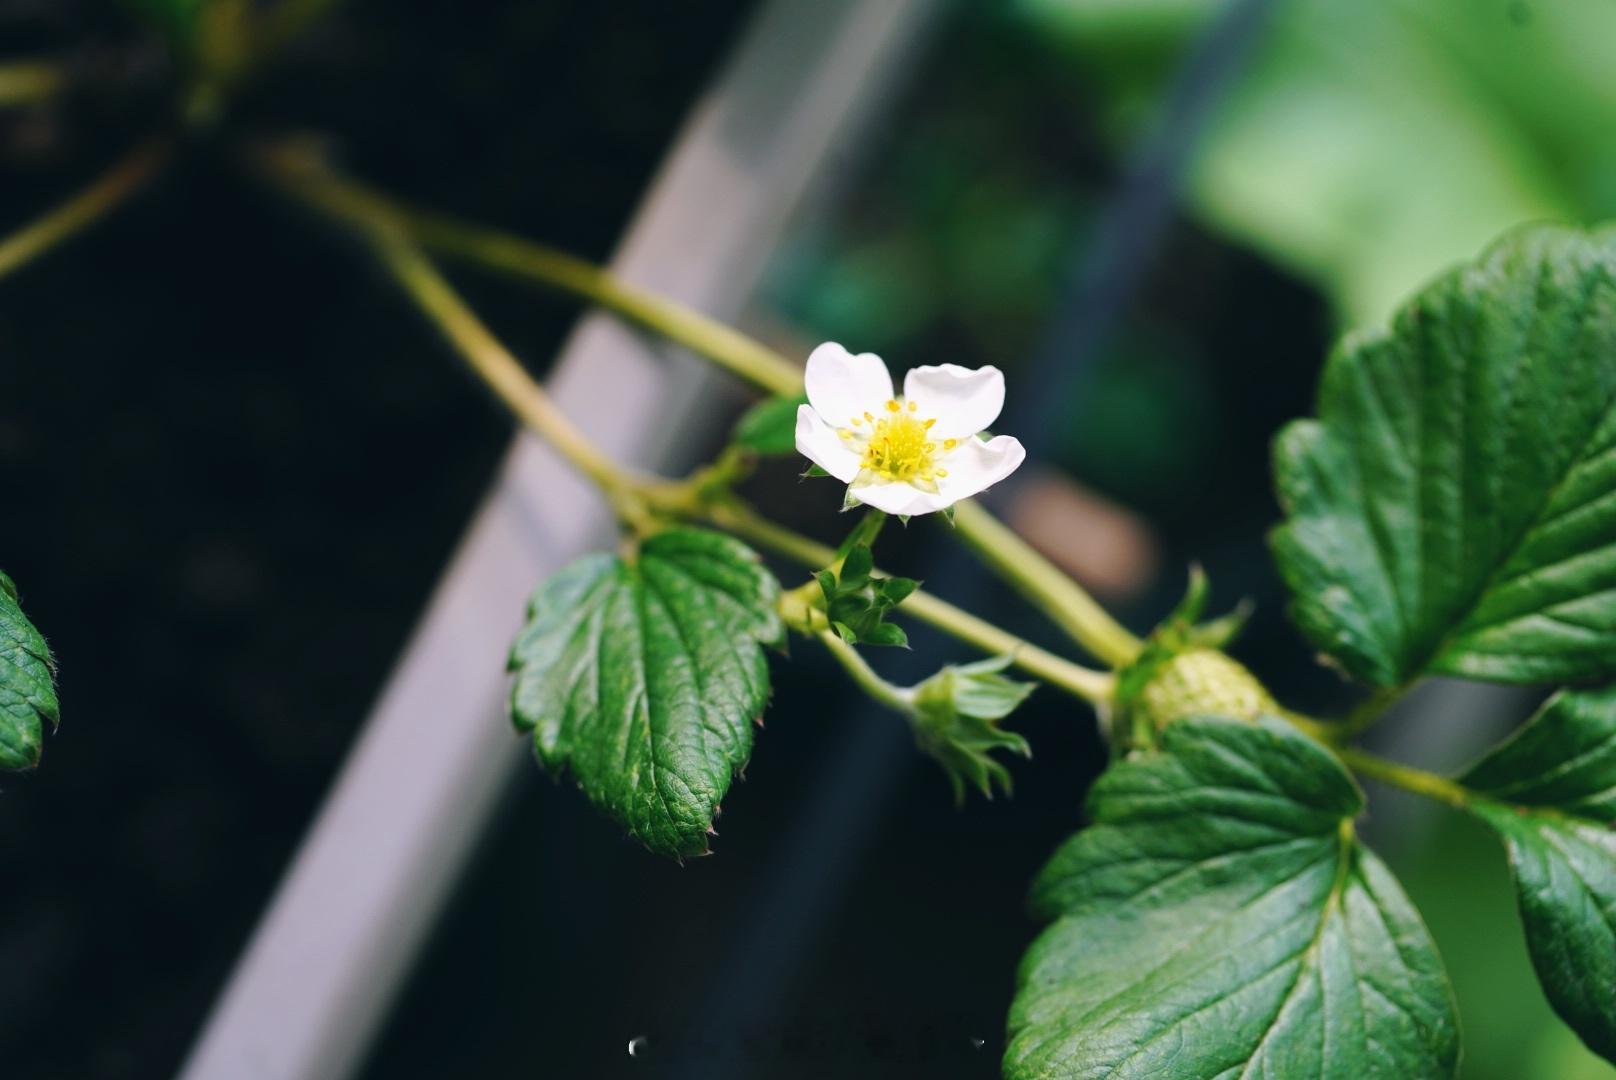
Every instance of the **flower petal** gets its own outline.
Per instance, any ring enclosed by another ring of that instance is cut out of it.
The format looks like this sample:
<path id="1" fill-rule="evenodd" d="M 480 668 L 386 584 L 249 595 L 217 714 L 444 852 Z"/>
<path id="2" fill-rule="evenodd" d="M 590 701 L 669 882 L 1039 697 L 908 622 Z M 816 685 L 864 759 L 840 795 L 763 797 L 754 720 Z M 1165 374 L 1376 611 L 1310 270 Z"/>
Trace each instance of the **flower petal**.
<path id="1" fill-rule="evenodd" d="M 808 357 L 805 375 L 805 385 L 809 402 L 825 421 L 834 426 L 847 426 L 853 418 L 867 412 L 876 413 L 893 395 L 893 386 L 889 372 L 880 357 L 872 353 L 851 354 L 839 344 L 828 342 L 817 347 Z"/>
<path id="2" fill-rule="evenodd" d="M 998 436 L 986 442 L 973 437 L 965 440 L 940 462 L 949 475 L 938 478 L 939 491 L 949 504 L 974 496 L 1014 472 L 1026 458 L 1025 450 L 1018 440 L 1010 436 Z"/>
<path id="3" fill-rule="evenodd" d="M 811 405 L 799 405 L 795 433 L 795 443 L 798 451 L 833 476 L 845 483 L 850 483 L 860 470 L 861 456 L 853 451 L 834 429 L 826 424 Z"/>
<path id="4" fill-rule="evenodd" d="M 917 416 L 937 419 L 931 433 L 936 438 L 963 438 L 975 435 L 991 426 L 1002 410 L 1005 397 L 1005 385 L 1003 373 L 993 365 L 970 369 L 954 364 L 915 367 L 906 374 L 904 386 L 905 399 L 917 403 Z"/>
<path id="5" fill-rule="evenodd" d="M 940 491 L 935 493 L 923 491 L 907 483 L 892 481 L 850 486 L 848 495 L 861 503 L 897 516 L 916 516 L 944 509 L 954 501 Z"/>

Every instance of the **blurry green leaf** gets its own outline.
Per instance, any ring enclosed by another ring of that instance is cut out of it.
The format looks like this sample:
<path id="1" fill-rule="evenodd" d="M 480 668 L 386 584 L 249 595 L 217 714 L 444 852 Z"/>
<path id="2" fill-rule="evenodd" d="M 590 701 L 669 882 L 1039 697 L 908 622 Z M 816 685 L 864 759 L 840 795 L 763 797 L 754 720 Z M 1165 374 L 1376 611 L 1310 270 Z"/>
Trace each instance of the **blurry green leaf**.
<path id="1" fill-rule="evenodd" d="M 59 721 L 59 706 L 54 684 L 54 666 L 47 643 L 22 612 L 15 583 L 0 571 L 0 768 L 15 770 L 36 766 L 41 754 L 44 722 L 48 722 L 53 730 Z"/>
<path id="2" fill-rule="evenodd" d="M 1334 1080 L 1426 1080 L 1454 1075 L 1460 1049 L 1456 1019 L 1445 972 L 1418 915 L 1382 863 L 1355 840 L 1350 820 L 1363 808 L 1362 794 L 1333 755 L 1279 721 L 1244 722 L 1205 718 L 1178 723 L 1164 733 L 1160 751 L 1116 764 L 1095 784 L 1088 801 L 1094 824 L 1062 846 L 1034 884 L 1033 906 L 1055 922 L 1033 943 L 1020 968 L 1003 1070 L 1007 1078 L 1319 1077 Z"/>
<path id="3" fill-rule="evenodd" d="M 179 42 L 187 42 L 195 35 L 203 10 L 211 0 L 123 0 L 124 4 L 140 18 L 165 35 Z"/>
<path id="4" fill-rule="evenodd" d="M 654 852 L 679 857 L 705 853 L 715 811 L 735 772 L 750 757 L 753 723 L 760 718 L 769 697 L 769 673 L 760 645 L 778 642 L 785 632 L 776 610 L 778 585 L 749 548 L 732 538 L 701 530 L 675 528 L 646 539 L 633 562 L 606 553 L 579 559 L 539 586 L 529 606 L 529 621 L 514 643 L 509 665 L 517 675 L 512 698 L 513 718 L 522 730 L 532 730 L 539 760 L 555 774 L 569 767 L 585 794 Z"/>
<path id="5" fill-rule="evenodd" d="M 962 802 L 967 781 L 991 799 L 995 786 L 1009 794 L 1012 786 L 1008 770 L 990 752 L 1001 749 L 1030 758 L 1030 746 L 1021 735 L 1000 729 L 996 723 L 1009 715 L 1035 689 L 1035 685 L 1012 680 L 1002 676 L 1012 657 L 1002 656 L 963 665 L 949 666 L 913 688 L 916 716 L 913 724 L 920 749 L 941 763 L 953 789 L 956 802 Z"/>
<path id="6" fill-rule="evenodd" d="M 1616 674 L 1616 229 L 1591 234 L 1544 226 L 1512 233 L 1475 263 L 1442 277 L 1404 309 L 1389 332 L 1347 338 L 1326 367 L 1317 419 L 1290 424 L 1276 443 L 1276 483 L 1288 520 L 1273 536 L 1274 553 L 1291 593 L 1293 616 L 1315 643 L 1368 683 L 1396 687 L 1428 672 L 1515 683 L 1580 681 Z"/>
<path id="7" fill-rule="evenodd" d="M 1534 219 L 1597 221 L 1616 213 L 1616 144 L 1595 134 L 1616 128 L 1616 92 L 1604 43 L 1616 40 L 1616 5 L 1565 0 L 1457 4 L 1446 0 L 1295 0 L 1274 6 L 1253 54 L 1210 123 L 1188 177 L 1189 200 L 1202 221 L 1323 286 L 1349 323 L 1379 324 L 1400 299 L 1445 266 L 1466 257 L 1504 229 Z M 1193 41 L 1227 5 L 1215 0 L 1022 0 L 1023 14 L 1072 51 L 1101 86 L 1118 128 L 1136 131 L 1153 120 L 1170 78 Z"/>
<path id="8" fill-rule="evenodd" d="M 1459 782 L 1486 797 L 1473 800 L 1470 808 L 1498 831 L 1506 843 L 1531 957 L 1544 991 L 1557 1012 L 1595 1052 L 1616 1061 L 1616 830 L 1616 686 L 1600 691 L 1558 693 L 1521 730 L 1466 772 Z"/>
<path id="9" fill-rule="evenodd" d="M 800 394 L 795 396 L 776 396 L 758 403 L 744 413 L 735 426 L 732 435 L 732 443 L 762 455 L 780 455 L 795 452 L 795 430 L 798 407 L 807 402 L 806 395 Z"/>

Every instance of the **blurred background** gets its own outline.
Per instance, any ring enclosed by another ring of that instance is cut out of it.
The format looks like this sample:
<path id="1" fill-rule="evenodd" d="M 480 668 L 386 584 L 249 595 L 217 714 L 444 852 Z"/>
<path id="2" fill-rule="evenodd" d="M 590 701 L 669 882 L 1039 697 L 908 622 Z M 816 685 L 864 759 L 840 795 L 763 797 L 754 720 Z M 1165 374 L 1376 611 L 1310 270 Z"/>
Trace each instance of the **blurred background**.
<path id="1" fill-rule="evenodd" d="M 1284 421 L 1308 412 L 1321 360 L 1340 331 L 1378 323 L 1418 284 L 1524 220 L 1599 221 L 1616 213 L 1616 5 L 1585 0 L 1008 0 L 940 4 L 888 111 L 849 152 L 774 255 L 744 324 L 797 356 L 825 338 L 912 364 L 999 364 L 1036 463 L 993 506 L 1141 631 L 1167 612 L 1199 559 L 1222 607 L 1251 596 L 1257 613 L 1236 651 L 1288 704 L 1333 711 L 1353 700 L 1288 627 L 1263 538 L 1278 514 L 1266 479 L 1269 440 Z M 239 179 L 215 142 L 201 141 L 154 188 L 81 239 L 0 284 L 0 561 L 60 657 L 64 724 L 37 771 L 0 787 L 0 1057 L 7 1078 L 172 1076 L 314 813 L 508 442 L 511 425 L 352 246 Z M 1105 759 L 1091 715 L 1046 692 L 1015 715 L 1036 756 L 1014 766 L 1016 797 L 954 808 L 946 782 L 893 717 L 865 704 L 811 648 L 775 667 L 776 700 L 745 776 L 726 799 L 716 856 L 679 867 L 647 855 L 563 785 L 524 769 L 364 1066 L 364 1077 L 995 1077 L 1016 960 L 1037 929 L 1023 910 L 1026 882 L 1081 818 L 1081 798 Z M 469 6 L 354 0 L 334 13 L 236 101 L 223 129 L 321 130 L 350 169 L 420 202 L 600 259 L 607 256 L 689 108 L 762 4 L 496 0 Z M 1564 1080 L 1615 1076 L 1552 1017 L 1532 979 L 1497 844 L 1468 822 L 1395 797 L 1375 800 L 1367 830 L 1428 919 L 1458 989 L 1469 1079 Z M 0 58 L 66 57 L 84 88 L 0 110 L 0 235 L 23 224 L 102 168 L 163 116 L 174 66 L 149 18 L 174 4 L 0 0 Z M 1456 765 L 1527 714 L 1531 699 L 1437 683 L 1380 734 L 1381 748 L 1436 767 Z M 882 539 L 882 559 L 1034 641 L 1058 646 L 1053 630 L 958 556 L 940 523 L 918 521 Z M 577 316 L 573 305 L 476 276 L 456 277 L 475 307 L 540 372 Z M 839 496 L 785 460 L 768 463 L 748 488 L 776 517 L 830 539 Z M 886 675 L 912 679 L 959 650 L 917 628 L 914 653 L 873 658 Z"/>

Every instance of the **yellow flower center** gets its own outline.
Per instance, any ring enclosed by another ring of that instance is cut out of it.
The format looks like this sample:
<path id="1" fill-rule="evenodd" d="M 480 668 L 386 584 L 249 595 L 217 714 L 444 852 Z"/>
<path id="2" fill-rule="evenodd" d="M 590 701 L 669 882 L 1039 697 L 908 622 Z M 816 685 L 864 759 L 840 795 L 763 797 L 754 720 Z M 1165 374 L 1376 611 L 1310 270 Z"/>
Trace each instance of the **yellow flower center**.
<path id="1" fill-rule="evenodd" d="M 934 441 L 928 435 L 936 420 L 918 418 L 916 403 L 888 400 L 885 406 L 886 414 L 879 419 L 868 413 L 851 419 L 855 430 L 842 429 L 843 438 L 862 441 L 861 471 L 883 480 L 909 483 L 934 491 L 936 478 L 948 476 L 947 470 L 937 467 L 938 451 L 952 450 L 957 440 Z"/>

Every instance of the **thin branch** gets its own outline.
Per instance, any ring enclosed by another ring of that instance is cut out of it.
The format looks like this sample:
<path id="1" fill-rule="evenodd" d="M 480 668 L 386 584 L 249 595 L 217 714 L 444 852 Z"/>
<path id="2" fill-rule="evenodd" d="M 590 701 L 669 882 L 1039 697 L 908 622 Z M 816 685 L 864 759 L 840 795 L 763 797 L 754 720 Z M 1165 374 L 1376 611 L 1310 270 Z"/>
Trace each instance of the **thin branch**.
<path id="1" fill-rule="evenodd" d="M 390 227 L 405 232 L 427 246 L 582 297 L 688 348 L 763 389 L 780 395 L 802 391 L 802 369 L 767 347 L 698 312 L 622 282 L 603 269 L 560 252 L 509 235 L 417 211 L 378 192 L 333 173 L 317 157 L 285 144 L 259 151 L 258 164 L 283 186 L 345 219 Z M 955 525 L 960 537 L 987 558 L 987 563 L 1092 654 L 1113 666 L 1122 666 L 1136 657 L 1142 644 L 1078 585 L 1034 548 L 975 503 L 958 503 Z"/>
<path id="2" fill-rule="evenodd" d="M 13 61 L 0 63 L 0 107 L 28 105 L 52 98 L 63 89 L 67 81 L 64 69 L 58 64 L 48 61 Z"/>
<path id="3" fill-rule="evenodd" d="M 142 144 L 115 165 L 99 179 L 55 209 L 0 240 L 0 279 L 8 275 L 82 231 L 125 201 L 155 174 L 170 156 L 172 145 L 168 138 L 157 138 Z"/>
<path id="4" fill-rule="evenodd" d="M 1355 772 L 1444 803 L 1458 809 L 1468 809 L 1475 796 L 1471 790 L 1446 778 L 1430 772 L 1384 759 L 1352 747 L 1340 747 L 1335 750 L 1336 755 Z"/>

